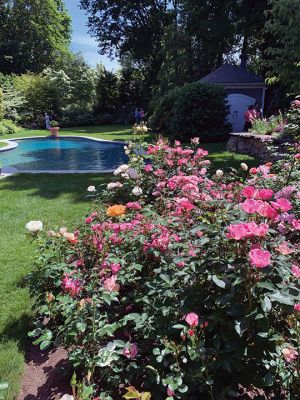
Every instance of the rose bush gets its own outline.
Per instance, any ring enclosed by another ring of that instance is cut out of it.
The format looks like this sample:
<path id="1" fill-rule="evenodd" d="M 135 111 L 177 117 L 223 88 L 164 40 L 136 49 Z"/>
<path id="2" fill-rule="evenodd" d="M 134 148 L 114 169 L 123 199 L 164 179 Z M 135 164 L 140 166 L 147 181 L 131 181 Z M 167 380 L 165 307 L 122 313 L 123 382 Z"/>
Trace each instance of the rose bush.
<path id="1" fill-rule="evenodd" d="M 97 397 L 101 399 L 139 398 L 168 399 L 200 399 L 261 398 L 296 399 L 299 394 L 299 362 L 300 314 L 299 309 L 300 165 L 299 157 L 294 154 L 274 165 L 268 164 L 248 170 L 243 164 L 240 173 L 219 171 L 210 177 L 206 151 L 198 147 L 198 140 L 193 138 L 191 146 L 184 147 L 177 141 L 173 147 L 162 141 L 148 146 L 145 154 L 136 151 L 136 144 L 130 144 L 126 149 L 130 161 L 115 172 L 117 179 L 99 196 L 95 195 L 95 209 L 72 235 L 66 235 L 66 229 L 51 233 L 40 245 L 41 254 L 37 261 L 37 267 L 31 277 L 31 288 L 36 300 L 36 327 L 30 334 L 42 350 L 54 344 L 67 348 L 80 385 L 73 383 L 73 389 L 81 399 Z"/>

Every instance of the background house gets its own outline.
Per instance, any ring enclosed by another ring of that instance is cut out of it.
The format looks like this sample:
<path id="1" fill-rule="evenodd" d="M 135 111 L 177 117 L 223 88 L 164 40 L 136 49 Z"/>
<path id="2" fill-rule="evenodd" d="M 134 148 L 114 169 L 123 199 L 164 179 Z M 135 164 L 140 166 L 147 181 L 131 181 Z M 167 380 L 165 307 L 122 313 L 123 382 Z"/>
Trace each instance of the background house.
<path id="1" fill-rule="evenodd" d="M 230 109 L 230 113 L 227 120 L 231 123 L 233 132 L 239 132 L 243 131 L 244 121 L 244 113 L 249 106 L 257 101 L 264 112 L 265 94 L 266 86 L 263 78 L 240 67 L 229 64 L 225 64 L 214 71 L 202 78 L 201 81 L 211 83 L 220 84 L 224 86 L 228 95 L 228 102 Z"/>

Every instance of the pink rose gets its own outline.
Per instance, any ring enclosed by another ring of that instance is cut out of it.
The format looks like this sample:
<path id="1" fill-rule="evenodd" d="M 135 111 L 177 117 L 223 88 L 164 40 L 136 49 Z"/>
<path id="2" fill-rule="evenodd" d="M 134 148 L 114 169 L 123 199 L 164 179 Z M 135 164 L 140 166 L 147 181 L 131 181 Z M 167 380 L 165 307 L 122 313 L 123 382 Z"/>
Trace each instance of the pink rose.
<path id="1" fill-rule="evenodd" d="M 123 353 L 124 356 L 130 359 L 132 359 L 136 357 L 138 353 L 138 349 L 136 344 L 135 343 L 131 343 L 133 344 L 130 344 L 130 348 L 124 348 Z"/>
<path id="2" fill-rule="evenodd" d="M 120 288 L 120 285 L 116 283 L 116 278 L 117 277 L 113 276 L 109 278 L 106 278 L 103 284 L 104 289 L 109 292 L 118 292 Z"/>
<path id="3" fill-rule="evenodd" d="M 117 263 L 112 263 L 110 266 L 111 272 L 112 270 L 113 275 L 116 275 L 119 271 L 121 269 L 121 265 Z"/>
<path id="4" fill-rule="evenodd" d="M 296 278 L 300 278 L 300 268 L 296 265 L 292 265 L 291 269 L 292 273 Z"/>
<path id="5" fill-rule="evenodd" d="M 296 312 L 300 312 L 300 303 L 298 303 L 294 305 L 294 309 Z"/>
<path id="6" fill-rule="evenodd" d="M 273 195 L 273 191 L 270 189 L 262 189 L 258 191 L 258 193 L 257 197 L 262 200 L 269 200 Z"/>
<path id="7" fill-rule="evenodd" d="M 243 196 L 249 199 L 254 197 L 255 191 L 256 191 L 254 187 L 252 186 L 248 186 L 244 188 L 241 193 Z"/>
<path id="8" fill-rule="evenodd" d="M 189 325 L 193 327 L 197 325 L 198 325 L 199 319 L 198 315 L 197 314 L 192 312 L 193 313 L 190 313 L 185 316 L 185 320 Z"/>
<path id="9" fill-rule="evenodd" d="M 264 268 L 271 264 L 271 255 L 268 251 L 264 251 L 260 249 L 252 249 L 249 254 L 250 262 L 251 265 L 256 267 L 259 268 Z"/>
<path id="10" fill-rule="evenodd" d="M 174 391 L 169 388 L 167 390 L 167 394 L 169 397 L 173 397 L 175 393 Z"/>
<path id="11" fill-rule="evenodd" d="M 286 362 L 291 363 L 295 360 L 297 359 L 298 353 L 295 349 L 291 348 L 284 348 L 282 351 L 282 353 L 284 357 Z"/>
<path id="12" fill-rule="evenodd" d="M 272 206 L 276 209 L 281 211 L 282 212 L 286 212 L 292 209 L 292 206 L 289 200 L 285 198 L 280 198 L 275 201 L 277 202 L 271 202 Z"/>
<path id="13" fill-rule="evenodd" d="M 78 294 L 81 290 L 81 285 L 79 280 L 78 279 L 74 279 L 69 276 L 69 274 L 65 274 L 63 279 L 62 280 L 61 285 L 62 289 L 63 289 L 67 292 L 73 297 Z"/>
<path id="14" fill-rule="evenodd" d="M 238 224 L 234 225 L 230 225 L 228 229 L 228 237 L 237 240 L 241 240 L 248 236 L 248 231 L 245 226 L 245 224 Z"/>
<path id="15" fill-rule="evenodd" d="M 293 219 L 295 220 L 292 221 L 292 225 L 295 230 L 300 230 L 300 220 Z"/>

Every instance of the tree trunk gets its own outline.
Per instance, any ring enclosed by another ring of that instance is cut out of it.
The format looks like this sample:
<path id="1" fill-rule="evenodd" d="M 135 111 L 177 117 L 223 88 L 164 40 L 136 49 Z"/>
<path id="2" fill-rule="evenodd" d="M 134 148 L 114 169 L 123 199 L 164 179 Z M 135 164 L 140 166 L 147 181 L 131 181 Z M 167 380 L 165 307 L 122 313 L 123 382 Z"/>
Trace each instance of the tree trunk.
<path id="1" fill-rule="evenodd" d="M 248 37 L 247 33 L 244 35 L 242 48 L 240 58 L 240 67 L 245 69 L 247 68 L 248 54 Z"/>

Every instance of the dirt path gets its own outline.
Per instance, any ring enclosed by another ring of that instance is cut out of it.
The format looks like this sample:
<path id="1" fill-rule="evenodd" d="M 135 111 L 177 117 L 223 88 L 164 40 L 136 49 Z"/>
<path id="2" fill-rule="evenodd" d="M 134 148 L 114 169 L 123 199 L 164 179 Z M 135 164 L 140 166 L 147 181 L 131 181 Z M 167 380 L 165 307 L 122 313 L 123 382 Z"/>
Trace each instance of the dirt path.
<path id="1" fill-rule="evenodd" d="M 54 349 L 44 352 L 39 351 L 38 346 L 30 346 L 26 351 L 26 365 L 25 372 L 22 379 L 20 393 L 17 400 L 58 400 L 65 394 L 70 392 L 70 370 L 67 363 L 67 352 L 62 349 Z"/>

